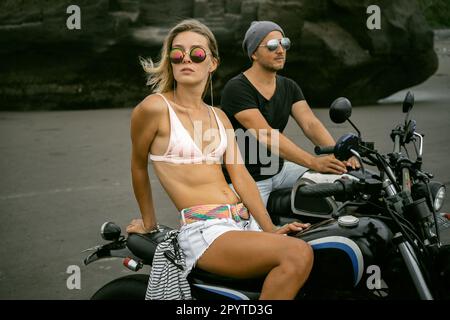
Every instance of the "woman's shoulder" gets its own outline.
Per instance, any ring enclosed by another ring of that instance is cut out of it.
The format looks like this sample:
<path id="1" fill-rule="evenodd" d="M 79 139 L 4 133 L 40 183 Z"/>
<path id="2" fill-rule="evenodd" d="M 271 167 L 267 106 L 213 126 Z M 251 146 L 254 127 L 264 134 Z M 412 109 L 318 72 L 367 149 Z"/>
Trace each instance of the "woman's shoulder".
<path id="1" fill-rule="evenodd" d="M 214 106 L 212 107 L 219 118 L 227 117 L 224 111 L 219 107 L 214 107 Z"/>
<path id="2" fill-rule="evenodd" d="M 145 98 L 135 107 L 133 111 L 133 115 L 139 114 L 141 116 L 149 116 L 154 117 L 163 114 L 167 108 L 164 99 L 158 94 L 150 94 Z"/>
<path id="3" fill-rule="evenodd" d="M 213 107 L 214 110 L 218 117 L 222 122 L 225 125 L 230 123 L 228 116 L 226 114 L 221 108 L 217 107 Z"/>

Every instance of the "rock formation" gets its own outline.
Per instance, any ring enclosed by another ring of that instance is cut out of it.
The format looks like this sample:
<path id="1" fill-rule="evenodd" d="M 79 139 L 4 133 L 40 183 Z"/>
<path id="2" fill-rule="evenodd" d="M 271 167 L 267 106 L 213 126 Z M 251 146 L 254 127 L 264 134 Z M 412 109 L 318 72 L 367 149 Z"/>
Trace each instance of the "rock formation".
<path id="1" fill-rule="evenodd" d="M 221 57 L 221 64 L 214 78 L 215 102 L 219 100 L 221 90 L 228 79 L 249 66 L 250 62 L 240 48 L 245 31 L 253 20 L 272 20 L 280 24 L 294 44 L 289 51 L 286 66 L 281 73 L 298 81 L 312 107 L 326 107 L 336 96 L 347 96 L 354 104 L 371 103 L 402 89 L 422 82 L 437 70 L 437 57 L 433 48 L 433 35 L 415 0 L 381 0 L 377 2 L 381 10 L 381 30 L 369 30 L 365 24 L 369 16 L 365 11 L 372 1 L 364 0 L 181 0 L 154 1 L 149 0 L 2 0 L 0 6 L 0 110 L 132 107 L 150 92 L 145 86 L 145 77 L 138 61 L 139 55 L 157 59 L 164 38 L 170 28 L 181 19 L 194 17 L 208 25 L 218 38 Z M 73 3 L 81 8 L 81 30 L 69 30 L 65 23 L 70 14 L 65 11 Z"/>

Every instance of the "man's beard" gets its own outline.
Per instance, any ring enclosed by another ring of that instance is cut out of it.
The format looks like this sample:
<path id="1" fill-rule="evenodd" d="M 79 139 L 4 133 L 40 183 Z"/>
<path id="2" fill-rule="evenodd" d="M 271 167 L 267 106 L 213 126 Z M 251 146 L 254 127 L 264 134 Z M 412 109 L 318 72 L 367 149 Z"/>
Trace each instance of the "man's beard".
<path id="1" fill-rule="evenodd" d="M 270 72 L 278 72 L 278 71 L 283 69 L 284 67 L 284 62 L 283 64 L 279 66 L 275 66 L 272 64 L 266 63 L 262 63 L 261 66 L 266 70 Z"/>

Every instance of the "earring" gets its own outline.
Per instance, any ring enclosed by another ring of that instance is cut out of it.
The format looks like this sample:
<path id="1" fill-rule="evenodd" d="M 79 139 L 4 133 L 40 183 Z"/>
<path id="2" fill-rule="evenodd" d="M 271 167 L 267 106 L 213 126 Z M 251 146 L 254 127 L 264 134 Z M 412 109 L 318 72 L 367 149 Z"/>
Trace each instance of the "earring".
<path id="1" fill-rule="evenodd" d="M 211 106 L 214 107 L 213 98 L 213 86 L 212 77 L 212 73 L 209 73 L 210 81 L 210 88 L 211 102 Z"/>
<path id="2" fill-rule="evenodd" d="M 176 100 L 176 94 L 175 96 L 176 90 L 176 82 L 174 78 L 173 83 L 173 97 L 175 102 Z"/>

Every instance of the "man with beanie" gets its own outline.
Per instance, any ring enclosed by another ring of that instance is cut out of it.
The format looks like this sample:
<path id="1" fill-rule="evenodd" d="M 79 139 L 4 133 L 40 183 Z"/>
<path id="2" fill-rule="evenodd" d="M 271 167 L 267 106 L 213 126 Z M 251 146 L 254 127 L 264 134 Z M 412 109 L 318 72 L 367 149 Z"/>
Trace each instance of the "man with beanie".
<path id="1" fill-rule="evenodd" d="M 327 130 L 314 114 L 307 103 L 299 86 L 293 80 L 276 74 L 285 66 L 286 53 L 291 43 L 280 26 L 270 21 L 254 21 L 246 32 L 242 47 L 252 63 L 251 67 L 228 81 L 222 92 L 221 107 L 230 119 L 236 133 L 237 139 L 247 168 L 256 182 L 265 205 L 271 192 L 278 189 L 292 187 L 296 180 L 309 168 L 315 171 L 324 173 L 341 174 L 345 173 L 347 164 L 355 169 L 356 161 L 344 162 L 339 161 L 332 155 L 317 157 L 305 151 L 290 140 L 283 133 L 291 114 L 305 134 L 315 145 L 324 146 L 334 145 L 335 141 Z M 225 176 L 230 184 L 230 178 L 224 169 Z M 252 228 L 258 228 L 254 220 Z M 269 154 L 271 161 L 266 161 Z M 246 139 L 241 139 L 243 134 Z"/>

